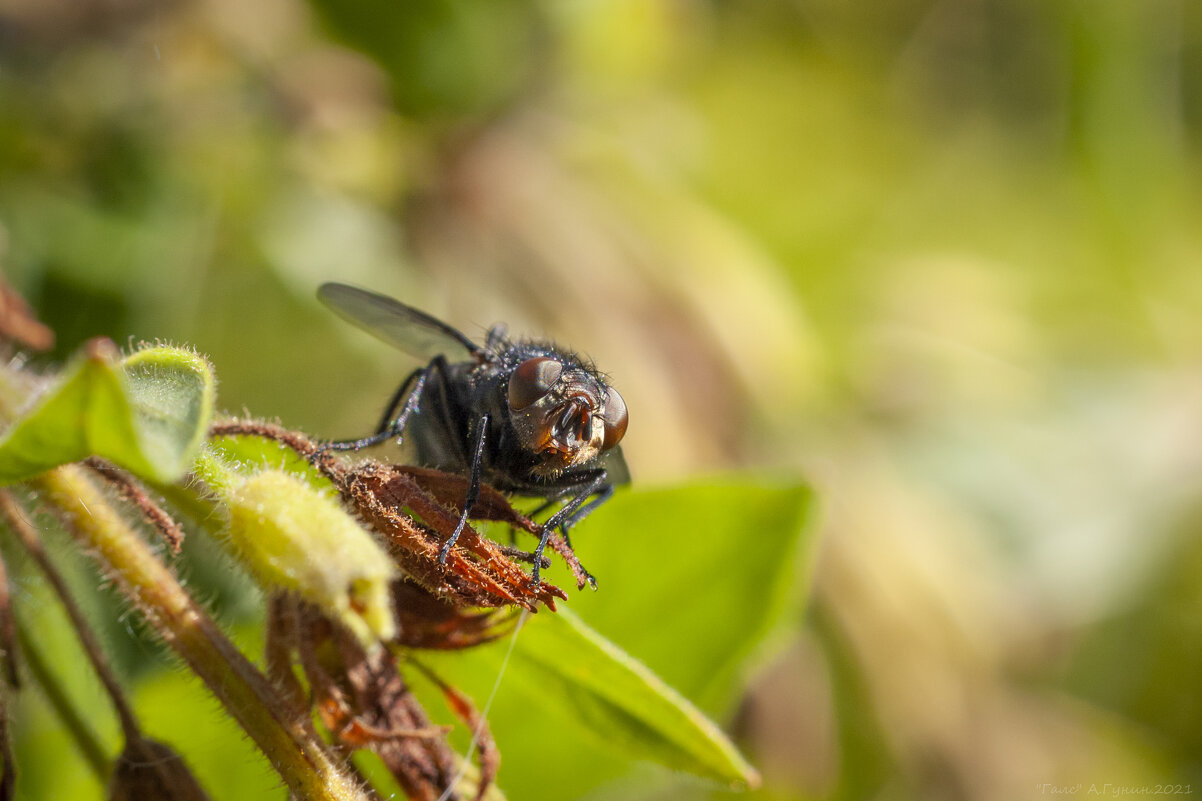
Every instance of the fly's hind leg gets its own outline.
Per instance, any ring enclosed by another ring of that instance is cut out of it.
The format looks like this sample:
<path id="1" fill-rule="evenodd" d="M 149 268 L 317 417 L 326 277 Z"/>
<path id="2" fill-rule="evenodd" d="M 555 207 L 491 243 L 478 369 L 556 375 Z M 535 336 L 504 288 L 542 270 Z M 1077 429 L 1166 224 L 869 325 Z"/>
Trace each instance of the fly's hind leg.
<path id="1" fill-rule="evenodd" d="M 445 381 L 445 372 L 446 362 L 444 357 L 440 356 L 430 362 L 426 367 L 415 370 L 402 382 L 392 397 L 374 433 L 359 439 L 328 442 L 322 446 L 321 451 L 355 451 L 381 444 L 391 438 L 400 438 L 411 416 L 418 411 L 421 398 L 427 382 L 433 375 L 435 380 Z"/>

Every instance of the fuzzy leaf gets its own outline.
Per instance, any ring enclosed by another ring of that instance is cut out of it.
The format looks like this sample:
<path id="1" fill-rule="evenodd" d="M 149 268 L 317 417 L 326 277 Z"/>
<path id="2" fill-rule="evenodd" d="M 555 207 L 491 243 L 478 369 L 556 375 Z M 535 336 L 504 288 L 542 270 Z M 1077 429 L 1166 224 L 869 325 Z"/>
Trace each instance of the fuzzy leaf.
<path id="1" fill-rule="evenodd" d="M 205 439 L 215 403 L 216 383 L 211 367 L 205 358 L 187 349 L 156 346 L 136 351 L 125 359 L 122 365 L 124 371 L 126 392 L 133 409 L 135 426 L 141 438 L 141 447 L 154 461 L 173 465 L 171 473 L 177 477 L 190 466 Z"/>
<path id="2" fill-rule="evenodd" d="M 181 477 L 190 466 L 206 430 L 214 402 L 215 380 L 206 360 L 186 350 L 164 347 L 147 348 L 134 354 L 122 365 L 116 347 L 107 340 L 93 340 L 64 371 L 62 378 L 27 413 L 10 427 L 0 444 L 0 485 L 26 480 L 59 465 L 99 455 L 148 480 L 165 484 Z"/>
<path id="3" fill-rule="evenodd" d="M 331 481 L 306 459 L 288 446 L 271 438 L 246 434 L 216 436 L 210 439 L 209 444 L 228 466 L 245 476 L 249 476 L 265 468 L 279 469 L 296 476 L 317 490 L 334 492 L 335 488 Z"/>

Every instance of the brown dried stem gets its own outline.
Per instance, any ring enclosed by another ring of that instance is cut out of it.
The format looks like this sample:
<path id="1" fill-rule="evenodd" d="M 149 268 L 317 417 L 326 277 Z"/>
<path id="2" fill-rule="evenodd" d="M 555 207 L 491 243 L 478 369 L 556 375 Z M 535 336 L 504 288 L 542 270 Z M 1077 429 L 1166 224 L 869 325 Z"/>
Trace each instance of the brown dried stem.
<path id="1" fill-rule="evenodd" d="M 502 603 L 512 603 L 536 612 L 535 602 L 541 601 L 554 611 L 554 599 L 567 597 L 554 585 L 531 590 L 532 578 L 513 563 L 514 557 L 531 561 L 534 557 L 480 537 L 469 524 L 446 562 L 450 570 L 435 570 L 431 566 L 429 543 L 435 543 L 435 558 L 442 541 L 414 523 L 402 510 L 405 506 L 445 539 L 458 523 L 457 510 L 466 494 L 468 481 L 461 476 L 427 468 L 365 462 L 349 467 L 337 456 L 303 434 L 263 421 L 230 419 L 211 425 L 210 436 L 257 436 L 277 441 L 306 458 L 338 487 L 345 497 L 402 552 L 415 548 L 416 559 L 405 560 L 402 553 L 394 553 L 403 568 L 417 571 L 414 577 L 434 592 L 459 595 L 465 582 L 455 582 L 456 574 L 470 585 L 477 582 L 499 595 Z M 472 509 L 472 519 L 503 522 L 538 537 L 543 533 L 542 526 L 514 509 L 505 495 L 483 483 Z M 553 531 L 547 542 L 565 561 L 581 589 L 592 580 L 560 533 Z M 462 548 L 475 554 L 501 576 L 491 576 L 476 569 L 459 552 Z M 493 606 L 497 603 L 480 602 L 482 593 L 467 591 L 459 598 L 464 605 Z M 498 587 L 493 578 L 502 578 Z"/>
<path id="2" fill-rule="evenodd" d="M 285 595 L 277 594 L 271 597 L 268 603 L 266 620 L 265 655 L 267 675 L 278 686 L 295 709 L 298 716 L 307 714 L 309 704 L 303 687 L 292 669 L 291 648 L 297 637 L 299 624 L 294 604 Z"/>
<path id="3" fill-rule="evenodd" d="M 351 468 L 327 473 L 359 514 L 389 539 L 393 555 L 406 573 L 436 595 L 450 597 L 465 606 L 492 606 L 514 604 L 536 612 L 539 601 L 553 610 L 556 598 L 566 599 L 566 593 L 553 585 L 533 582 L 531 576 L 503 554 L 495 543 L 478 535 L 472 526 L 465 526 L 456 548 L 452 548 L 445 565 L 439 564 L 438 557 L 442 544 L 456 525 L 459 515 L 440 502 L 403 468 L 366 461 Z M 407 508 L 420 517 L 424 526 L 404 512 Z"/>
<path id="4" fill-rule="evenodd" d="M 137 508 L 145 521 L 158 531 L 175 555 L 180 552 L 184 535 L 182 527 L 156 503 L 150 498 L 141 485 L 128 474 L 102 458 L 92 457 L 85 461 L 86 466 L 101 476 L 127 501 Z"/>
<path id="5" fill-rule="evenodd" d="M 279 618 L 291 617 L 296 625 L 290 632 L 278 632 L 289 635 L 288 650 L 295 652 L 313 694 L 312 702 L 331 737 L 349 749 L 365 748 L 375 752 L 409 797 L 421 801 L 433 801 L 454 776 L 455 756 L 445 740 L 446 729 L 432 724 L 401 676 L 397 657 L 384 648 L 367 649 L 344 627 L 328 620 L 317 607 L 293 598 L 281 598 L 278 604 L 292 608 Z"/>
<path id="6" fill-rule="evenodd" d="M 304 457 L 309 458 L 317 454 L 319 450 L 319 444 L 300 432 L 291 430 L 279 425 L 256 420 L 242 420 L 232 418 L 212 424 L 209 430 L 209 437 L 230 436 L 257 436 L 276 441 L 288 447 Z"/>

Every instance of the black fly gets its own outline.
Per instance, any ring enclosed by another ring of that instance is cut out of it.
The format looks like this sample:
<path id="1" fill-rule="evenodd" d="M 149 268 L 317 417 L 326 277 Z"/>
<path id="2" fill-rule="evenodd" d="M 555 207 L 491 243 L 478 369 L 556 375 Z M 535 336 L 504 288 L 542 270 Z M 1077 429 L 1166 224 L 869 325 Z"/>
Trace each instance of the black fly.
<path id="1" fill-rule="evenodd" d="M 526 340 L 508 341 L 503 325 L 491 328 L 482 347 L 451 326 L 388 297 L 335 282 L 320 286 L 317 297 L 335 313 L 378 338 L 429 363 L 411 373 L 399 386 L 373 435 L 357 440 L 329 443 L 327 450 L 357 450 L 408 434 L 421 465 L 467 476 L 468 487 L 458 524 L 440 551 L 439 562 L 443 564 L 466 524 L 482 480 L 502 492 L 565 502 L 545 522 L 534 556 L 533 579 L 537 584 L 542 554 L 552 531 L 558 528 L 567 540 L 569 529 L 612 496 L 616 486 L 629 483 L 629 474 L 618 444 L 627 429 L 628 414 L 622 397 L 591 364 L 550 344 Z"/>

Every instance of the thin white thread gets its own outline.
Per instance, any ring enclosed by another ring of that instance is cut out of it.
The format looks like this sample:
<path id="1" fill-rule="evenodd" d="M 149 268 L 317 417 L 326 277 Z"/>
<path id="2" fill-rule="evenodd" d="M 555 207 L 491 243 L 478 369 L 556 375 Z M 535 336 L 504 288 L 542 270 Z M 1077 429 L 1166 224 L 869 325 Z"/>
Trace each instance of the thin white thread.
<path id="1" fill-rule="evenodd" d="M 460 770 L 436 801 L 447 801 L 456 786 L 465 776 L 475 750 L 481 732 L 486 724 L 487 717 L 499 688 L 514 649 L 518 635 L 529 614 L 529 610 L 523 609 L 516 625 L 490 694 L 480 713 L 479 721 L 473 733 L 469 748 L 463 759 Z"/>

